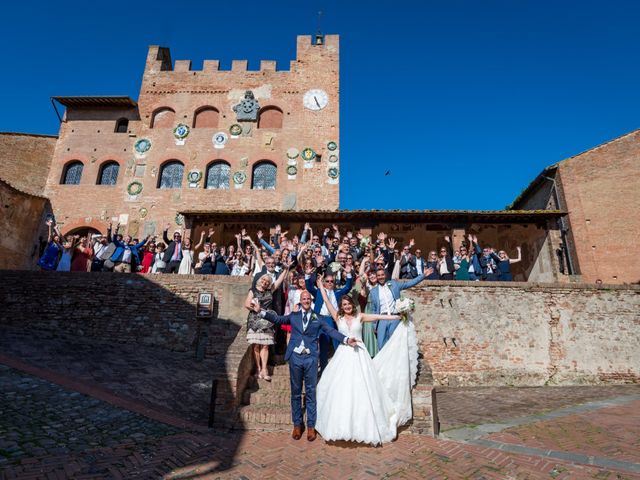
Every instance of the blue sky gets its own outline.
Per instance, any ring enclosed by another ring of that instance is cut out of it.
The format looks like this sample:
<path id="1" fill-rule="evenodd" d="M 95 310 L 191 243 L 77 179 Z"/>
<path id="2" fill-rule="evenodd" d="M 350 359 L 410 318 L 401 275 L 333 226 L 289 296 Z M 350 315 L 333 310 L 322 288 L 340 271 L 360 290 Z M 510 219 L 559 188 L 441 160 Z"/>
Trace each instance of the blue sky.
<path id="1" fill-rule="evenodd" d="M 13 2 L 3 5 L 0 26 L 2 49 L 0 130 L 57 134 L 58 122 L 48 99 L 51 95 L 122 94 L 137 98 L 148 44 L 170 46 L 173 59 L 191 59 L 198 69 L 203 59 L 220 59 L 226 69 L 233 59 L 249 59 L 250 68 L 257 68 L 261 59 L 276 59 L 284 68 L 295 55 L 295 35 L 315 33 L 318 9 L 323 11 L 322 30 L 341 34 L 341 208 L 500 209 L 511 202 L 542 168 L 637 128 L 640 109 L 640 65 L 638 61 L 640 3 L 629 1 L 461 0 L 421 1 L 247 0 L 243 2 L 100 2 Z"/>

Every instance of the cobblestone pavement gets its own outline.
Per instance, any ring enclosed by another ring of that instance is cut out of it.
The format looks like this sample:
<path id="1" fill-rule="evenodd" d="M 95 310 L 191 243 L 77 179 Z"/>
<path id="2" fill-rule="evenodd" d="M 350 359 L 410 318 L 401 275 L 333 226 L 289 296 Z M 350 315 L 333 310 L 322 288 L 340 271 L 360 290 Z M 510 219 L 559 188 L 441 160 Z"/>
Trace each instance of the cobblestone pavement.
<path id="1" fill-rule="evenodd" d="M 0 449 L 0 465 L 31 457 L 47 454 L 66 454 L 104 446 L 112 446 L 128 442 L 142 442 L 162 436 L 177 433 L 176 429 L 162 423 L 152 421 L 140 415 L 114 407 L 100 400 L 66 390 L 50 382 L 30 376 L 0 364 Z"/>
<path id="2" fill-rule="evenodd" d="M 42 367 L 77 380 L 98 384 L 114 393 L 137 401 L 155 408 L 165 409 L 174 415 L 205 425 L 207 421 L 213 367 L 212 360 L 197 362 L 191 353 L 172 352 L 157 348 L 140 345 L 114 344 L 79 338 L 53 336 L 48 332 L 27 333 L 0 327 L 0 351 L 5 355 L 21 359 L 35 366 Z"/>
<path id="3" fill-rule="evenodd" d="M 500 422 L 506 418 L 512 418 L 535 414 L 568 406 L 604 399 L 633 394 L 640 394 L 640 385 L 604 385 L 598 386 L 531 387 L 527 388 L 492 387 L 454 388 L 437 387 L 438 412 L 442 431 L 466 425 L 474 425 L 495 422 Z"/>

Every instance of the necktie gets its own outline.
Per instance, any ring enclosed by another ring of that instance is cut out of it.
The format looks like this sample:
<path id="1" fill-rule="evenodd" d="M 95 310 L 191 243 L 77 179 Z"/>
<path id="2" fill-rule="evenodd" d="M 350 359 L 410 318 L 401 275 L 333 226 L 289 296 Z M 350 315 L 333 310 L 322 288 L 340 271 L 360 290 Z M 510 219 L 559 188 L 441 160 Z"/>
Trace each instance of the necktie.
<path id="1" fill-rule="evenodd" d="M 307 312 L 306 311 L 303 315 L 303 332 L 304 330 L 305 332 L 309 322 L 309 313 Z"/>
<path id="2" fill-rule="evenodd" d="M 180 244 L 177 242 L 175 242 L 174 258 L 175 258 L 178 260 L 180 260 Z"/>

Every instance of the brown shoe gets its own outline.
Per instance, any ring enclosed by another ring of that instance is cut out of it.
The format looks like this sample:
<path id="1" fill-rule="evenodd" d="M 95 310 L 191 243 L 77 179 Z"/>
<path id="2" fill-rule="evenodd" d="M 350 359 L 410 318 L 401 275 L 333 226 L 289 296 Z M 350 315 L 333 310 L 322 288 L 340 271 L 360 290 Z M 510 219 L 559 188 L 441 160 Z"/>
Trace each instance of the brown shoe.
<path id="1" fill-rule="evenodd" d="M 292 433 L 292 438 L 296 440 L 298 440 L 301 438 L 303 430 L 303 427 L 297 425 L 295 426 L 294 427 Z"/>
<path id="2" fill-rule="evenodd" d="M 315 440 L 317 436 L 317 433 L 314 427 L 309 427 L 307 433 L 307 440 L 310 441 L 310 442 Z"/>

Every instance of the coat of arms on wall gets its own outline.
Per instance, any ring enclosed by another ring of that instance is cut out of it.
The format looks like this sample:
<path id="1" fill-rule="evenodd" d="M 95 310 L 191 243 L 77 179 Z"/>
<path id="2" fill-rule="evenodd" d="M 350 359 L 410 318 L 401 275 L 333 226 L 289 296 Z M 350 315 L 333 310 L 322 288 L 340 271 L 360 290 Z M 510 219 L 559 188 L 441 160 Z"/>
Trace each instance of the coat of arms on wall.
<path id="1" fill-rule="evenodd" d="M 258 117 L 258 112 L 260 107 L 258 102 L 255 97 L 252 91 L 248 90 L 245 93 L 244 98 L 241 102 L 233 107 L 234 112 L 236 112 L 237 116 L 237 121 L 257 121 Z"/>

